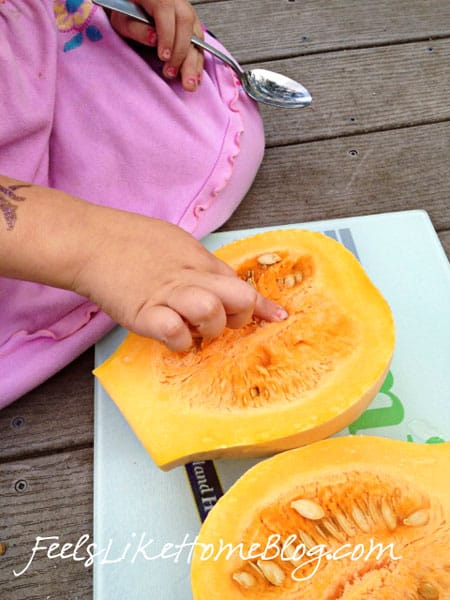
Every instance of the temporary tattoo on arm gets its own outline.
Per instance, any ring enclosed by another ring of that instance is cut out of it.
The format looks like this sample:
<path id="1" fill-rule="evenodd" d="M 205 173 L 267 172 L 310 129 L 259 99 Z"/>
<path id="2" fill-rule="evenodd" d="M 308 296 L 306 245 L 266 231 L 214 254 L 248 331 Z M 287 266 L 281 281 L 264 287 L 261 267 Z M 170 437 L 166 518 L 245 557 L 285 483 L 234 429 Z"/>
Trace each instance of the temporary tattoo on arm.
<path id="1" fill-rule="evenodd" d="M 14 228 L 17 218 L 17 206 L 12 202 L 22 202 L 26 198 L 16 195 L 14 191 L 22 187 L 30 187 L 30 185 L 23 184 L 13 185 L 5 187 L 0 184 L 0 209 L 5 219 L 8 231 Z"/>

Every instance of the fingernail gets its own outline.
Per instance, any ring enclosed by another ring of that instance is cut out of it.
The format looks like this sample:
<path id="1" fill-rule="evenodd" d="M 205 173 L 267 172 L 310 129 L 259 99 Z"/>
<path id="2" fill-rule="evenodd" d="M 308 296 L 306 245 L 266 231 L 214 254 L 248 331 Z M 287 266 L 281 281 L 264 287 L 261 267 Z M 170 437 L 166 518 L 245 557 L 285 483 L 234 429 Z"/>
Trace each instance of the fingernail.
<path id="1" fill-rule="evenodd" d="M 275 312 L 275 316 L 276 320 L 281 321 L 285 320 L 289 317 L 289 313 L 283 308 L 282 307 L 278 307 Z"/>
<path id="2" fill-rule="evenodd" d="M 157 37 L 155 30 L 151 29 L 149 31 L 148 38 L 148 42 L 150 46 L 154 46 L 156 45 Z"/>
<path id="3" fill-rule="evenodd" d="M 166 72 L 168 77 L 176 77 L 177 73 L 177 69 L 174 67 L 168 67 Z"/>
<path id="4" fill-rule="evenodd" d="M 201 82 L 201 74 L 199 74 L 201 73 L 197 74 L 197 83 L 200 84 Z"/>
<path id="5" fill-rule="evenodd" d="M 197 80 L 193 77 L 189 77 L 187 81 L 188 85 L 192 87 L 196 87 L 197 83 Z"/>
<path id="6" fill-rule="evenodd" d="M 164 60 L 169 60 L 171 56 L 171 52 L 170 49 L 163 49 L 161 52 L 161 58 Z"/>

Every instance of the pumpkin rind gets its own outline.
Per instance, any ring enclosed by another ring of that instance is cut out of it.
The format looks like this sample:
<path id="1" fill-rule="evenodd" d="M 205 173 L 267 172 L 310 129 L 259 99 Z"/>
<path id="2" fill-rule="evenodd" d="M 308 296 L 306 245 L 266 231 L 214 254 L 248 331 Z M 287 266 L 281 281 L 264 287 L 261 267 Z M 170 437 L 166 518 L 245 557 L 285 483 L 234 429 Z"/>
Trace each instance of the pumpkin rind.
<path id="1" fill-rule="evenodd" d="M 269 458 L 252 467 L 230 488 L 209 513 L 197 539 L 192 564 L 191 576 L 193 600 L 241 600 L 245 599 L 310 600 L 389 600 L 400 598 L 407 600 L 448 600 L 450 596 L 450 482 L 448 475 L 450 444 L 418 444 L 368 436 L 352 436 L 325 440 Z"/>
<path id="2" fill-rule="evenodd" d="M 216 251 L 216 255 L 234 268 L 240 277 L 286 308 L 290 317 L 281 323 L 269 323 L 256 320 L 240 330 L 227 329 L 216 339 L 198 344 L 188 353 L 172 353 L 160 343 L 130 333 L 116 352 L 94 372 L 156 463 L 164 470 L 197 459 L 225 457 L 261 456 L 309 443 L 328 436 L 343 428 L 359 416 L 378 392 L 387 373 L 393 352 L 395 336 L 393 318 L 388 305 L 354 256 L 339 243 L 320 233 L 302 230 L 281 230 L 267 232 L 234 242 Z"/>

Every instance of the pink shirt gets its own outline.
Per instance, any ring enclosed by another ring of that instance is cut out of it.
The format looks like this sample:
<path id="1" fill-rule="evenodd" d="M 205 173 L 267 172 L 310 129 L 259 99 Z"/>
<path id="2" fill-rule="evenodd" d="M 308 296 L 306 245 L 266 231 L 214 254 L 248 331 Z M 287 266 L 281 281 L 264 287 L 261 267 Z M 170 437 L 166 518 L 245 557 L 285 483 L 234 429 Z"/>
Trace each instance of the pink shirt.
<path id="1" fill-rule="evenodd" d="M 161 63 L 154 57 L 149 65 L 115 33 L 103 11 L 88 0 L 0 0 L 0 174 L 63 190 L 88 201 L 163 219 L 179 225 L 199 239 L 221 225 L 236 207 L 249 188 L 262 159 L 264 140 L 262 124 L 255 104 L 245 95 L 231 69 L 207 54 L 204 77 L 198 92 L 190 93 L 183 90 L 178 80 L 169 82 L 161 76 Z M 56 372 L 105 334 L 115 324 L 92 303 L 73 293 L 32 283 L 0 278 L 0 409 Z M 0 227 L 7 227 L 0 211 Z M 221 46 L 214 38 L 207 36 L 209 42 Z"/>

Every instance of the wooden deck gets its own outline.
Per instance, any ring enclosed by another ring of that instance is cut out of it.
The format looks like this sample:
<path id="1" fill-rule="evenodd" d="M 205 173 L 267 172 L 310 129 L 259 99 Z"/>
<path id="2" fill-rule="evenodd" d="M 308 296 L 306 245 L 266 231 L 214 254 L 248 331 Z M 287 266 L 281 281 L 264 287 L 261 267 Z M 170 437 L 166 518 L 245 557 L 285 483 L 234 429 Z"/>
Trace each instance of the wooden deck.
<path id="1" fill-rule="evenodd" d="M 214 0 L 195 3 L 202 18 L 242 64 L 268 67 L 299 80 L 311 91 L 314 101 L 311 108 L 294 111 L 262 107 L 267 133 L 267 149 L 262 168 L 248 196 L 223 229 L 235 229 L 420 208 L 427 210 L 449 256 L 450 246 L 450 3 L 446 0 L 380 0 L 376 3 L 368 0 Z M 26 575 L 13 577 L 13 569 L 19 571 L 26 565 L 36 536 L 59 535 L 61 542 L 76 542 L 83 533 L 92 533 L 93 457 L 93 350 L 89 351 L 45 384 L 0 413 L 0 545 L 0 593 L 0 597 L 9 600 L 62 599 L 90 599 L 92 592 L 92 571 L 73 560 L 36 559 Z"/>

